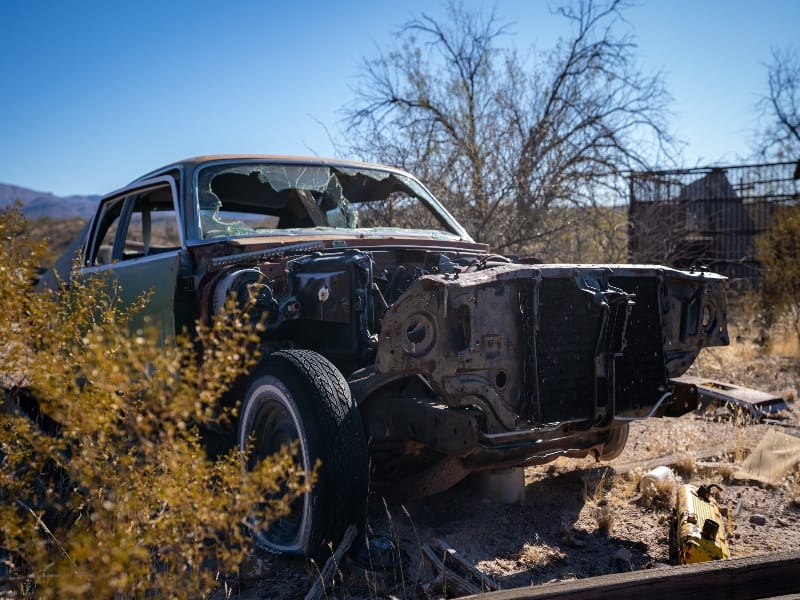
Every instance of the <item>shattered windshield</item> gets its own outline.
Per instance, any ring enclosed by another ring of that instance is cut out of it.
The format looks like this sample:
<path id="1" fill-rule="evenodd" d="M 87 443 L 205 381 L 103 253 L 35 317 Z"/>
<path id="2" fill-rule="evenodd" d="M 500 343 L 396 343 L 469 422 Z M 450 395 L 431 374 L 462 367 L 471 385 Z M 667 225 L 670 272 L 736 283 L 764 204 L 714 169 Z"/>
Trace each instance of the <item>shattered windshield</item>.
<path id="1" fill-rule="evenodd" d="M 321 165 L 283 164 L 250 162 L 236 163 L 225 162 L 204 167 L 197 175 L 197 194 L 200 234 L 205 239 L 243 235 L 287 234 L 287 230 L 308 230 L 353 233 L 364 236 L 392 234 L 401 228 L 406 234 L 445 239 L 469 239 L 468 235 L 416 180 L 398 173 L 376 169 Z"/>

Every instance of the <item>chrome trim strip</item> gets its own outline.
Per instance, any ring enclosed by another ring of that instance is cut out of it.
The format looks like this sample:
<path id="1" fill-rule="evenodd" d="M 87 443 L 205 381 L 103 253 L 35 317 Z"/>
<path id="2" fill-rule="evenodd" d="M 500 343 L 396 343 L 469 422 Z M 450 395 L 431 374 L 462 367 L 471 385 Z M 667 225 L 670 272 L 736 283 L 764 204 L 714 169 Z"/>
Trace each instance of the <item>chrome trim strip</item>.
<path id="1" fill-rule="evenodd" d="M 219 267 L 236 264 L 250 260 L 262 260 L 286 254 L 311 252 L 309 251 L 320 250 L 324 248 L 324 244 L 320 242 L 305 242 L 293 244 L 283 245 L 272 248 L 252 251 L 248 252 L 212 258 L 208 262 L 211 267 Z"/>

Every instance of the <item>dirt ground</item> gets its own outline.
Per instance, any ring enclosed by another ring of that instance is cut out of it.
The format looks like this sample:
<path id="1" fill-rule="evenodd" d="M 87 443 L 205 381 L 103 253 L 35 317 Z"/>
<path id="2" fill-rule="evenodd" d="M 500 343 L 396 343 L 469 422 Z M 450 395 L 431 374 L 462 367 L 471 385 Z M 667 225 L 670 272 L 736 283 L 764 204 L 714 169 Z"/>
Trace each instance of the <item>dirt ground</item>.
<path id="1" fill-rule="evenodd" d="M 423 555 L 423 547 L 438 538 L 504 589 L 631 570 L 658 568 L 675 562 L 670 553 L 670 531 L 674 500 L 648 502 L 637 489 L 643 468 L 620 474 L 614 469 L 629 470 L 631 463 L 670 454 L 679 481 L 696 484 L 717 482 L 723 489 L 718 499 L 723 514 L 732 559 L 800 548 L 800 471 L 789 472 L 777 486 L 730 479 L 734 470 L 770 429 L 800 437 L 800 401 L 795 400 L 800 384 L 800 359 L 768 356 L 741 340 L 733 346 L 705 351 L 689 373 L 772 392 L 786 397 L 790 408 L 780 414 L 779 423 L 746 423 L 722 406 L 676 418 L 652 419 L 632 424 L 625 452 L 611 463 L 597 463 L 591 459 L 560 459 L 545 466 L 525 468 L 524 496 L 509 504 L 488 499 L 476 478 L 469 478 L 449 491 L 427 499 L 394 506 L 377 501 L 370 505 L 368 520 L 375 562 L 384 559 L 385 569 L 366 569 L 348 557 L 338 567 L 335 583 L 326 591 L 326 598 L 437 598 L 458 595 L 443 588 L 441 578 Z M 271 556 L 253 556 L 241 579 L 232 581 L 218 597 L 253 599 L 304 597 L 318 576 L 320 566 Z M 692 454 L 707 449 L 717 449 L 716 455 L 702 460 L 692 459 Z"/>

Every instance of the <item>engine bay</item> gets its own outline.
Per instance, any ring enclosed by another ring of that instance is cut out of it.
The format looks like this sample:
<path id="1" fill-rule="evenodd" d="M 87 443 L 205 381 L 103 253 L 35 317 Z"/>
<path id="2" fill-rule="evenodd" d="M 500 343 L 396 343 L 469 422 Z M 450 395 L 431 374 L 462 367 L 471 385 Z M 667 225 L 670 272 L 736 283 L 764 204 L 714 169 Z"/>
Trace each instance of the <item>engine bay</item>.
<path id="1" fill-rule="evenodd" d="M 225 298 L 234 292 L 239 298 L 250 298 L 258 308 L 266 313 L 267 341 L 278 346 L 291 344 L 290 340 L 302 338 L 304 347 L 312 348 L 326 356 L 347 373 L 372 363 L 384 315 L 415 281 L 427 275 L 453 277 L 511 262 L 501 257 L 487 257 L 479 254 L 403 248 L 368 251 L 353 249 L 331 252 L 317 252 L 244 266 L 236 265 L 217 275 L 212 283 L 211 314 L 222 310 Z"/>

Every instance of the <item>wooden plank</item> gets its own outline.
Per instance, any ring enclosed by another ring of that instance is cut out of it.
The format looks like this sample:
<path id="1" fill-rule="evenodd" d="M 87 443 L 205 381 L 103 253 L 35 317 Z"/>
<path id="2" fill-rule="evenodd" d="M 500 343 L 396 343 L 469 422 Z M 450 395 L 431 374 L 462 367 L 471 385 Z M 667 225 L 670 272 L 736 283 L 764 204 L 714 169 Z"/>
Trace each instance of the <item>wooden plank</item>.
<path id="1" fill-rule="evenodd" d="M 627 600 L 634 598 L 646 598 L 650 600 L 707 600 L 711 598 L 734 598 L 738 600 L 752 600 L 800 593 L 800 550 L 786 553 L 756 556 L 724 561 L 718 561 L 607 575 L 597 577 L 487 593 L 480 596 L 481 600 L 588 600 L 597 598 Z"/>
<path id="2" fill-rule="evenodd" d="M 349 549 L 355 539 L 357 533 L 357 529 L 354 525 L 350 525 L 344 534 L 342 540 L 324 566 L 318 577 L 309 591 L 305 596 L 305 600 L 319 600 L 323 597 L 326 587 L 333 579 L 337 568 L 341 564 L 345 554 Z"/>
<path id="3" fill-rule="evenodd" d="M 430 545 L 438 550 L 441 556 L 446 557 L 442 560 L 445 565 L 450 567 L 460 575 L 467 579 L 471 579 L 478 583 L 481 590 L 487 591 L 500 589 L 498 584 L 491 578 L 483 573 L 463 557 L 445 541 L 438 538 L 433 538 Z"/>
<path id="4" fill-rule="evenodd" d="M 452 596 L 453 593 L 459 597 L 465 595 L 473 595 L 480 594 L 482 591 L 480 587 L 464 578 L 446 566 L 437 553 L 430 545 L 425 545 L 421 548 L 425 556 L 435 569 L 440 573 L 442 584 L 442 592 L 446 595 Z"/>
<path id="5" fill-rule="evenodd" d="M 592 468 L 591 470 L 600 470 L 609 468 L 613 470 L 615 474 L 624 474 L 637 469 L 649 470 L 658 466 L 670 466 L 685 458 L 687 453 L 670 453 L 672 454 L 662 455 L 656 457 L 621 463 L 604 463 Z M 736 451 L 734 446 L 720 447 L 702 449 L 690 453 L 693 458 L 700 461 L 729 454 L 733 454 Z"/>

